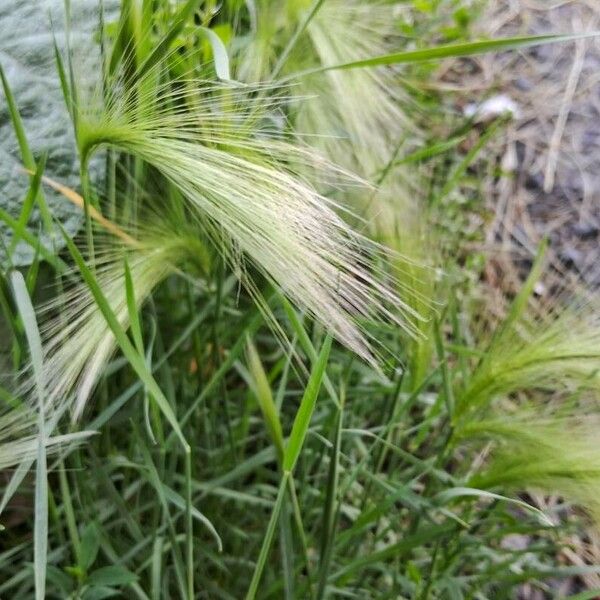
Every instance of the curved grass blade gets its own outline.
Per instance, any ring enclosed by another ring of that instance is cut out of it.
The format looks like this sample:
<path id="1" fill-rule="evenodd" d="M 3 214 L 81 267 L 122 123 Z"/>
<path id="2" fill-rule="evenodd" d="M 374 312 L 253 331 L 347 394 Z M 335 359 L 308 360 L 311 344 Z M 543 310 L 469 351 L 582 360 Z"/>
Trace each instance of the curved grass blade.
<path id="1" fill-rule="evenodd" d="M 33 207 L 35 201 L 39 193 L 41 180 L 46 164 L 47 154 L 43 154 L 38 163 L 35 171 L 31 180 L 30 186 L 22 206 L 18 221 L 20 229 L 25 228 L 29 220 Z M 9 254 L 12 255 L 20 239 L 19 231 L 15 230 L 9 249 Z"/>
<path id="2" fill-rule="evenodd" d="M 285 447 L 281 424 L 277 408 L 275 404 L 269 382 L 257 351 L 252 341 L 248 338 L 246 349 L 249 372 L 252 378 L 253 390 L 261 410 L 267 428 L 272 441 L 276 449 L 279 463 L 282 463 Z"/>
<path id="3" fill-rule="evenodd" d="M 287 79 L 292 79 L 326 71 L 376 67 L 403 64 L 417 63 L 448 58 L 470 56 L 506 50 L 512 50 L 550 43 L 560 43 L 598 36 L 600 32 L 590 32 L 575 34 L 555 34 L 528 36 L 524 36 L 442 45 L 425 49 L 398 52 L 389 54 L 341 64 L 326 66 L 301 72 L 291 75 Z"/>
<path id="4" fill-rule="evenodd" d="M 14 271 L 11 276 L 11 282 L 13 287 L 16 304 L 23 324 L 30 351 L 38 401 L 38 435 L 35 486 L 34 554 L 34 564 L 35 594 L 36 600 L 43 600 L 45 596 L 45 589 L 48 542 L 48 495 L 46 445 L 46 423 L 44 403 L 44 396 L 45 390 L 42 348 L 41 340 L 34 311 L 24 278 L 20 272 Z"/>
<path id="5" fill-rule="evenodd" d="M 472 497 L 503 501 L 520 507 L 533 514 L 538 518 L 543 525 L 554 527 L 552 520 L 541 510 L 524 501 L 484 490 L 466 487 L 458 487 L 445 490 L 436 496 L 437 501 L 444 503 L 456 498 Z"/>
<path id="6" fill-rule="evenodd" d="M 279 488 L 278 493 L 267 529 L 249 588 L 245 598 L 248 600 L 254 600 L 266 562 L 272 542 L 285 496 L 286 489 L 290 476 L 290 472 L 284 472 Z"/>
<path id="7" fill-rule="evenodd" d="M 217 77 L 222 80 L 227 81 L 231 80 L 229 61 L 226 47 L 220 37 L 211 28 L 200 26 L 199 30 L 205 35 L 209 42 L 213 53 L 214 66 Z"/>
<path id="8" fill-rule="evenodd" d="M 28 143 L 23 124 L 16 102 L 9 85 L 4 72 L 0 64 L 0 78 L 7 103 L 13 127 L 19 146 L 23 162 L 27 168 L 34 172 L 37 171 L 35 160 Z M 49 232 L 52 228 L 52 218 L 49 211 L 44 197 L 42 191 L 38 189 L 36 195 L 37 200 L 45 227 Z"/>

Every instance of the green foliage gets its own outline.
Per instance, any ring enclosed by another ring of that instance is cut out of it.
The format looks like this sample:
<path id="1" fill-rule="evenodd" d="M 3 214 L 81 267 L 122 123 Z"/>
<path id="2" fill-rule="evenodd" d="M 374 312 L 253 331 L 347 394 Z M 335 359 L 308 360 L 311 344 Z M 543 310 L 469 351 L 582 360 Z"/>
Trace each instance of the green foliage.
<path id="1" fill-rule="evenodd" d="M 17 244 L 29 244 L 35 260 L 23 276 L 7 260 L 0 284 L 0 303 L 15 373 L 0 389 L 0 468 L 14 468 L 0 506 L 6 529 L 0 533 L 0 596 L 74 598 L 421 598 L 510 598 L 525 581 L 546 592 L 549 579 L 599 572 L 598 566 L 559 566 L 557 554 L 591 520 L 600 527 L 600 456 L 595 448 L 600 330 L 595 305 L 554 306 L 535 312 L 531 296 L 543 269 L 544 247 L 501 324 L 488 333 L 476 269 L 457 275 L 478 260 L 461 231 L 469 170 L 482 167 L 486 144 L 505 124 L 497 120 L 464 151 L 473 124 L 446 113 L 441 99 L 419 84 L 434 71 L 429 61 L 571 39 L 567 36 L 469 41 L 470 11 L 459 2 L 259 1 L 120 1 L 120 13 L 102 12 L 97 41 L 102 73 L 81 73 L 67 34 L 56 42 L 57 83 L 62 89 L 79 157 L 78 191 L 65 186 L 46 158 L 28 149 L 29 130 L 8 76 L 1 72 L 9 117 L 31 180 L 17 212 L 0 209 L 0 218 L 13 235 L 5 244 L 9 260 Z M 41 187 L 45 184 L 83 214 L 82 238 L 64 235 L 67 251 L 61 253 L 30 225 L 35 203 L 49 218 Z M 532 492 L 555 494 L 581 511 L 537 507 Z M 16 492 L 27 494 L 34 483 L 34 504 L 21 520 L 14 518 Z M 522 551 L 509 545 L 510 535 L 527 539 Z M 94 178 L 94 163 L 105 164 L 105 178 Z"/>

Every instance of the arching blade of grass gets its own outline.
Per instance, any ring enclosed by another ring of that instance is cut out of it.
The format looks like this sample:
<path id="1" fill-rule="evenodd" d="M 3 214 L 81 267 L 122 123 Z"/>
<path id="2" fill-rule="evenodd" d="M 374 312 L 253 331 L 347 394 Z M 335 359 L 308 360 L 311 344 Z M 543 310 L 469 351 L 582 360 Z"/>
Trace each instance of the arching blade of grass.
<path id="1" fill-rule="evenodd" d="M 138 353 L 120 324 L 108 301 L 104 295 L 93 274 L 87 266 L 83 257 L 69 236 L 62 230 L 63 235 L 69 250 L 78 267 L 98 306 L 112 332 L 118 345 L 136 373 L 144 383 L 178 438 L 184 450 L 186 466 L 186 500 L 188 583 L 188 595 L 193 599 L 193 551 L 191 497 L 191 448 L 184 436 L 173 410 L 167 399 L 148 368 L 143 356 Z"/>
<path id="2" fill-rule="evenodd" d="M 219 552 L 222 552 L 223 548 L 222 539 L 211 521 L 200 511 L 192 506 L 192 516 L 205 526 L 215 541 Z M 179 494 L 167 486 L 163 484 L 163 492 L 167 500 L 182 510 L 185 510 L 185 501 Z"/>
<path id="3" fill-rule="evenodd" d="M 8 107 L 11 120 L 13 127 L 19 146 L 23 162 L 27 168 L 34 172 L 37 171 L 35 160 L 29 146 L 20 114 L 16 102 L 9 85 L 4 72 L 0 64 L 0 78 Z M 52 228 L 52 218 L 49 211 L 43 194 L 39 189 L 39 184 L 36 196 L 44 224 L 44 225 L 49 232 Z"/>
<path id="4" fill-rule="evenodd" d="M 197 29 L 206 36 L 210 44 L 213 54 L 214 65 L 215 71 L 219 79 L 227 81 L 231 79 L 229 61 L 226 47 L 220 37 L 211 29 L 202 26 Z"/>
<path id="5" fill-rule="evenodd" d="M 28 222 L 36 199 L 39 193 L 41 180 L 45 167 L 47 155 L 45 153 L 40 159 L 32 178 L 30 186 L 22 206 L 18 221 L 20 229 L 25 228 Z M 19 241 L 20 237 L 19 233 L 15 230 L 9 250 L 11 256 Z"/>
<path id="6" fill-rule="evenodd" d="M 129 263 L 125 257 L 124 262 L 124 266 L 126 297 L 131 335 L 136 349 L 140 356 L 145 356 L 144 344 L 142 334 L 141 321 L 135 295 L 134 284 Z M 156 438 L 150 421 L 149 410 L 149 394 L 147 390 L 144 390 L 144 414 L 147 432 L 153 444 L 156 444 Z M 148 368 L 150 373 L 153 372 L 149 363 Z"/>
<path id="7" fill-rule="evenodd" d="M 0 77 L 8 106 L 13 127 L 19 146 L 23 162 L 27 168 L 34 172 L 38 170 L 32 153 L 29 146 L 22 121 L 13 94 L 0 64 Z M 39 181 L 34 199 L 37 198 L 44 224 L 47 229 L 51 231 L 52 225 L 52 219 L 44 198 L 43 194 L 39 188 Z M 41 170 L 43 173 L 43 166 Z"/>
<path id="8" fill-rule="evenodd" d="M 43 358 L 41 341 L 34 311 L 24 278 L 20 272 L 14 271 L 11 276 L 15 299 L 22 321 L 29 347 L 34 375 L 38 404 L 38 433 L 35 486 L 34 557 L 35 596 L 37 600 L 43 600 L 45 596 L 46 573 L 48 540 L 48 494 L 46 448 L 46 421 L 44 405 L 45 386 L 43 372 Z"/>
<path id="9" fill-rule="evenodd" d="M 572 41 L 579 39 L 599 36 L 600 32 L 590 32 L 577 34 L 556 34 L 514 37 L 443 45 L 425 49 L 399 52 L 348 63 L 323 67 L 313 72 L 384 66 L 389 65 L 415 63 L 454 57 L 462 57 L 507 50 L 512 50 L 550 43 L 558 43 Z"/>
<path id="10" fill-rule="evenodd" d="M 254 600 L 268 555 L 285 496 L 285 492 L 300 454 L 306 437 L 329 357 L 333 338 L 329 334 L 325 340 L 313 368 L 293 424 L 292 431 L 284 452 L 283 461 L 283 474 L 277 498 L 274 506 L 249 589 L 246 596 L 246 600 Z"/>
<path id="11" fill-rule="evenodd" d="M 481 499 L 498 500 L 517 506 L 531 513 L 537 517 L 543 525 L 553 527 L 554 523 L 542 510 L 524 501 L 484 490 L 474 488 L 462 487 L 456 487 L 447 489 L 437 495 L 435 499 L 443 504 L 457 498 L 472 497 Z"/>

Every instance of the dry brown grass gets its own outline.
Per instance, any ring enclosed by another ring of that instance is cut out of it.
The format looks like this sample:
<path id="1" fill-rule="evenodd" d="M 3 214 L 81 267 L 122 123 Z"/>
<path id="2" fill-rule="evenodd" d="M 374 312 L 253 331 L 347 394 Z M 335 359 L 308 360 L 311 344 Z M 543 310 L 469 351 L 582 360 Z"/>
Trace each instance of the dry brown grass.
<path id="1" fill-rule="evenodd" d="M 496 218 L 488 234 L 488 242 L 513 255 L 513 262 L 531 257 L 543 235 L 551 239 L 551 259 L 560 288 L 578 283 L 593 289 L 600 286 L 599 236 L 600 222 L 600 69 L 600 42 L 591 40 L 568 44 L 539 47 L 526 52 L 486 56 L 477 61 L 479 69 L 475 77 L 484 89 L 495 89 L 508 95 L 517 102 L 520 112 L 498 148 L 502 169 L 510 175 L 489 183 L 489 201 L 495 210 Z M 594 1 L 546 2 L 527 0 L 490 3 L 489 16 L 481 21 L 487 28 L 484 33 L 491 36 L 565 31 L 577 32 L 597 29 L 600 22 L 600 4 Z"/>

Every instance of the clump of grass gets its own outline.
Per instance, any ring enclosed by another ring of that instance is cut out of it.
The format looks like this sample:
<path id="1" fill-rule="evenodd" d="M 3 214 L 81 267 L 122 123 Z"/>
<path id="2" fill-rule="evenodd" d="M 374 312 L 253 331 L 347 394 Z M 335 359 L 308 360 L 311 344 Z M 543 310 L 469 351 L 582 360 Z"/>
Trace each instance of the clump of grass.
<path id="1" fill-rule="evenodd" d="M 7 515 L 14 491 L 32 487 L 26 474 L 37 460 L 35 549 L 29 539 L 35 515 L 9 528 L 0 539 L 0 596 L 20 598 L 47 591 L 57 597 L 218 598 L 420 598 L 512 597 L 522 581 L 547 591 L 549 578 L 578 576 L 597 569 L 557 566 L 556 557 L 567 534 L 585 528 L 585 519 L 548 520 L 523 492 L 559 493 L 598 520 L 598 458 L 591 441 L 597 418 L 597 323 L 592 309 L 562 308 L 535 319 L 528 317 L 531 292 L 542 269 L 541 258 L 491 340 L 479 340 L 470 300 L 477 295 L 477 276 L 455 278 L 467 249 L 460 235 L 447 236 L 448 195 L 460 196 L 468 167 L 501 123 L 496 123 L 464 157 L 457 151 L 469 123 L 452 123 L 451 141 L 413 134 L 427 127 L 426 115 L 448 120 L 439 99 L 403 85 L 391 65 L 537 43 L 539 39 L 455 43 L 431 49 L 399 49 L 399 11 L 395 2 L 226 2 L 219 13 L 215 2 L 123 3 L 117 22 L 104 25 L 99 35 L 105 57 L 101 92 L 92 97 L 77 82 L 73 61 L 56 50 L 59 72 L 81 160 L 81 194 L 61 185 L 40 160 L 33 170 L 29 204 L 44 181 L 83 209 L 86 238 L 66 241 L 69 253 L 57 254 L 10 214 L 0 216 L 38 255 L 25 276 L 27 290 L 44 295 L 37 318 L 21 314 L 25 292 L 0 294 L 2 311 L 10 327 L 15 369 L 35 365 L 37 378 L 21 372 L 13 394 L 1 387 L 0 468 L 17 467 L 0 506 Z M 81 439 L 77 422 L 100 434 L 43 468 L 43 454 Z M 409 37 L 438 38 L 443 28 L 420 21 Z M 90 158 L 106 160 L 106 181 L 90 180 Z M 529 536 L 523 553 L 505 543 L 511 534 Z M 60 284 L 43 293 L 42 276 Z M 39 318 L 41 345 L 30 333 Z M 224 81 L 231 74 L 252 84 Z M 30 563 L 40 567 L 32 579 Z"/>

